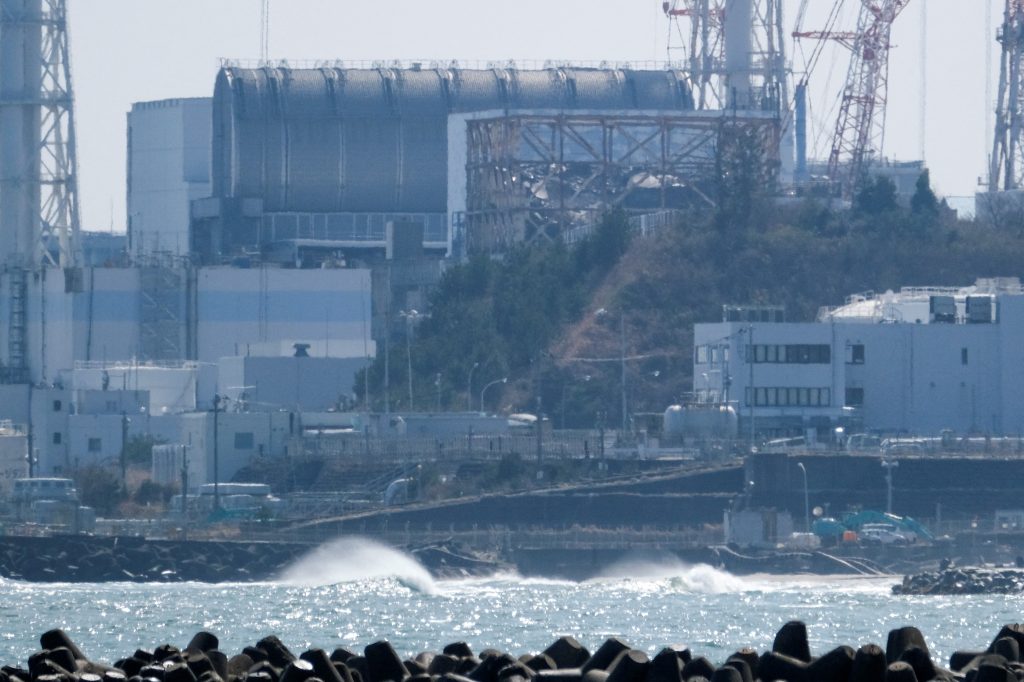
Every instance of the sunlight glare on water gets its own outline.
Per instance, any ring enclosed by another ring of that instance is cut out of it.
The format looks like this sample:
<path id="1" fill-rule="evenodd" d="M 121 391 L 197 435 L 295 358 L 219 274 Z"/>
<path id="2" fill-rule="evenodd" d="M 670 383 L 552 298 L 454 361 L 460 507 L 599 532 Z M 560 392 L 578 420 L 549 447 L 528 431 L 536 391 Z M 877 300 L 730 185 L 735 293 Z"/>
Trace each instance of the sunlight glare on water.
<path id="1" fill-rule="evenodd" d="M 813 652 L 820 654 L 840 644 L 884 643 L 889 629 L 914 624 L 924 632 L 936 660 L 945 663 L 953 649 L 986 647 L 1002 624 L 1020 621 L 1023 597 L 894 597 L 889 591 L 896 578 L 868 579 L 802 576 L 731 576 L 705 566 L 631 564 L 617 566 L 598 579 L 580 583 L 505 575 L 417 584 L 412 576 L 378 571 L 318 574 L 288 572 L 281 582 L 258 584 L 109 584 L 43 585 L 4 581 L 0 586 L 6 595 L 0 604 L 0 664 L 23 663 L 38 647 L 38 635 L 54 627 L 63 627 L 90 657 L 105 662 L 168 642 L 183 647 L 197 630 L 208 629 L 221 637 L 221 649 L 231 655 L 269 634 L 277 634 L 296 654 L 309 647 L 358 649 L 380 639 L 389 639 L 403 656 L 440 648 L 453 640 L 467 640 L 476 650 L 494 646 L 517 654 L 540 651 L 562 634 L 572 634 L 593 651 L 608 636 L 619 636 L 635 647 L 653 653 L 667 644 L 684 644 L 717 663 L 742 646 L 768 649 L 779 626 L 795 618 L 807 622 Z"/>

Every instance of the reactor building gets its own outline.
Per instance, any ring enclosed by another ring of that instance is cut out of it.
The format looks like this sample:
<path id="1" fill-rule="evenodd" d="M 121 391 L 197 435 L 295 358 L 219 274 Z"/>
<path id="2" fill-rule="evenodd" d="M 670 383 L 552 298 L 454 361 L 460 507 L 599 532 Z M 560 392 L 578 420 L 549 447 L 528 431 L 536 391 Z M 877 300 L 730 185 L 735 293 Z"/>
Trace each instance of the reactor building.
<path id="1" fill-rule="evenodd" d="M 477 253 L 497 257 L 525 244 L 579 239 L 610 209 L 642 214 L 706 203 L 730 153 L 754 159 L 761 187 L 772 187 L 790 165 L 783 128 L 785 98 L 758 80 L 749 35 L 731 40 L 729 98 L 717 109 L 695 100 L 693 75 L 674 66 L 646 69 L 608 63 L 593 66 L 431 63 L 319 64 L 304 68 L 265 63 L 249 68 L 227 62 L 217 73 L 211 97 L 136 103 L 127 116 L 127 244 L 122 253 L 84 257 L 78 215 L 72 89 L 67 47 L 66 0 L 0 0 L 0 262 L 0 420 L 26 425 L 29 473 L 64 474 L 85 462 L 116 459 L 130 434 L 157 434 L 171 444 L 194 438 L 196 467 L 210 438 L 224 438 L 223 451 L 238 450 L 238 460 L 279 453 L 287 435 L 301 433 L 301 419 L 277 414 L 353 407 L 353 378 L 375 356 L 378 343 L 400 339 L 410 314 L 428 309 L 430 291 L 447 265 Z"/>

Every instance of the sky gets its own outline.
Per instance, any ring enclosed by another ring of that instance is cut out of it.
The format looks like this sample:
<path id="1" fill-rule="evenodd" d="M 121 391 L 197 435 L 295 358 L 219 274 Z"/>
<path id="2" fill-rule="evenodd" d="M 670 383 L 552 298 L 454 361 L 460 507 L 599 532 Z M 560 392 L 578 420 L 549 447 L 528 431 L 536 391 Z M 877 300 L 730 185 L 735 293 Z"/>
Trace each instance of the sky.
<path id="1" fill-rule="evenodd" d="M 666 59 L 669 29 L 659 0 L 391 0 L 271 0 L 270 58 L 296 60 L 381 60 L 402 59 L 630 61 L 636 63 Z M 221 59 L 258 59 L 260 46 L 260 0 L 69 0 L 69 12 L 73 78 L 76 94 L 80 197 L 83 229 L 125 231 L 126 115 L 133 102 L 210 95 Z M 1002 13 L 1003 0 L 912 0 L 894 27 L 885 154 L 896 160 L 920 159 L 922 146 L 937 191 L 950 197 L 971 196 L 986 173 L 999 58 L 994 32 Z M 839 47 L 827 48 L 810 77 L 812 151 L 826 157 L 835 115 L 835 104 L 849 58 Z M 804 30 L 820 29 L 833 0 L 810 0 Z M 787 33 L 794 29 L 799 0 L 784 0 Z M 844 27 L 853 26 L 857 0 L 845 0 Z M 800 51 L 791 41 L 787 46 L 797 72 L 804 69 Z M 921 101 L 927 104 L 922 138 Z M 804 54 L 813 47 L 803 40 Z"/>

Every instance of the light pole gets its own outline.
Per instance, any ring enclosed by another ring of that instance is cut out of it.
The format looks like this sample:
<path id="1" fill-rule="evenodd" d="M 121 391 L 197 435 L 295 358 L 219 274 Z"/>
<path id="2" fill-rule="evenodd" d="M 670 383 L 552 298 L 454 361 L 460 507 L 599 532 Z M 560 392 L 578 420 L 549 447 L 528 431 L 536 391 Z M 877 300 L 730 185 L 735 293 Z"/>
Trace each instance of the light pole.
<path id="1" fill-rule="evenodd" d="M 485 412 L 485 406 L 484 399 L 486 391 L 491 387 L 498 384 L 503 384 L 507 383 L 508 376 L 503 378 L 493 381 L 489 383 L 484 386 L 480 393 L 480 412 L 483 413 Z"/>
<path id="2" fill-rule="evenodd" d="M 413 326 L 417 320 L 424 316 L 414 309 L 406 311 L 400 311 L 399 315 L 406 320 L 406 340 L 407 362 L 408 384 L 409 412 L 414 411 L 413 383 L 413 378 L 411 354 L 411 342 L 413 330 Z"/>
<path id="3" fill-rule="evenodd" d="M 472 385 L 473 375 L 475 371 L 479 366 L 480 362 L 474 362 L 469 372 L 467 384 L 467 411 L 472 413 L 472 406 L 473 408 L 472 399 L 473 394 L 472 391 Z"/>
<path id="4" fill-rule="evenodd" d="M 893 501 L 893 476 L 892 469 L 899 467 L 899 462 L 893 459 L 882 458 L 881 465 L 886 470 L 885 477 L 887 488 L 887 501 L 886 512 L 890 514 L 892 513 Z"/>
<path id="5" fill-rule="evenodd" d="M 628 429 L 629 419 L 628 415 L 626 359 L 626 352 L 625 315 L 621 311 L 619 321 L 620 343 L 620 378 L 621 400 L 621 415 L 622 419 L 621 426 L 620 438 L 624 438 Z M 593 314 L 597 317 L 603 317 L 609 314 L 608 310 L 604 308 L 600 308 Z"/>
<path id="6" fill-rule="evenodd" d="M 802 472 L 803 476 L 804 488 L 805 516 L 805 520 L 806 532 L 810 532 L 811 527 L 810 522 L 809 492 L 808 487 L 808 478 L 807 471 L 803 462 L 798 462 L 797 465 Z"/>

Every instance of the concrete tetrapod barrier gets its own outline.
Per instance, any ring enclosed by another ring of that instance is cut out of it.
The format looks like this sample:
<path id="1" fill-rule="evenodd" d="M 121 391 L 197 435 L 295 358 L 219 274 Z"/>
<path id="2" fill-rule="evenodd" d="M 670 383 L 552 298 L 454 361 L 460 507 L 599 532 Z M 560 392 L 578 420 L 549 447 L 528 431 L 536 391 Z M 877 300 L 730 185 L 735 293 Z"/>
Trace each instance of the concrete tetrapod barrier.
<path id="1" fill-rule="evenodd" d="M 889 632 L 885 650 L 872 642 L 855 649 L 843 644 L 817 657 L 810 648 L 805 624 L 795 621 L 781 627 L 771 650 L 761 653 L 749 648 L 740 649 L 719 664 L 679 646 L 662 648 L 653 658 L 618 638 L 608 639 L 591 655 L 575 637 L 560 637 L 542 652 L 512 653 L 486 647 L 476 654 L 467 642 L 454 642 L 439 652 L 424 651 L 404 659 L 387 640 L 370 643 L 360 653 L 340 647 L 328 652 L 314 647 L 296 655 L 277 636 L 269 635 L 229 657 L 215 633 L 198 632 L 183 649 L 169 643 L 150 650 L 137 649 L 108 666 L 88 658 L 64 631 L 52 629 L 39 638 L 43 648 L 30 655 L 22 668 L 12 662 L 0 668 L 0 682 L 701 682 L 954 682 L 1016 682 L 1024 677 L 1024 663 L 1020 662 L 1024 628 L 1018 625 L 1003 626 L 986 651 L 959 650 L 951 656 L 948 671 L 933 660 L 921 631 L 909 625 Z"/>

